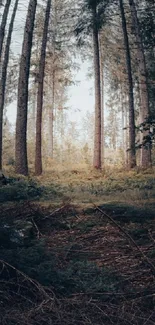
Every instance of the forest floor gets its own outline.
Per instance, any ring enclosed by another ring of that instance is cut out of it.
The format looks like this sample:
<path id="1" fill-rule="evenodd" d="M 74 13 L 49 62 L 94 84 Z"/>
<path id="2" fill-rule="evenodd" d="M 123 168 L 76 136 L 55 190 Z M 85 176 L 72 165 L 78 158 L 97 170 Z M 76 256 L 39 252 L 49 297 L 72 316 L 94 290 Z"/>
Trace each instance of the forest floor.
<path id="1" fill-rule="evenodd" d="M 0 229 L 0 324 L 5 325 L 45 325 L 74 325 L 129 324 L 150 325 L 155 324 L 155 228 L 154 220 L 155 208 L 155 176 L 153 171 L 139 171 L 125 172 L 119 171 L 98 172 L 74 169 L 70 170 L 63 169 L 58 172 L 55 170 L 46 172 L 43 176 L 27 178 L 8 177 L 8 184 L 0 187 L 0 216 L 1 214 Z"/>

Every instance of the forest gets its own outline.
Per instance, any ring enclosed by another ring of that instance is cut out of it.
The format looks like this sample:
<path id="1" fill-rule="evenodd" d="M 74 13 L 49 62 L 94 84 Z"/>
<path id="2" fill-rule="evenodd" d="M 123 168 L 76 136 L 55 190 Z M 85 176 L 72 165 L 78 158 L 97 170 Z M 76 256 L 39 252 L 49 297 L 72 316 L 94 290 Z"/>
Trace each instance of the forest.
<path id="1" fill-rule="evenodd" d="M 5 325 L 144 325 L 155 325 L 155 227 L 154 222 L 155 204 L 155 0 L 0 0 L 0 324 Z"/>

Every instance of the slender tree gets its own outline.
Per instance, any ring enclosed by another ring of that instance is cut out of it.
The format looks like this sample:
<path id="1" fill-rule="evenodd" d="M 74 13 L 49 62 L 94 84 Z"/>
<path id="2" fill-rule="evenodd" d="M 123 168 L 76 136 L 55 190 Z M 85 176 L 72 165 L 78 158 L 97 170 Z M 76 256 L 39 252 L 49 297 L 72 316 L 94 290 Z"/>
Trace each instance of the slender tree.
<path id="1" fill-rule="evenodd" d="M 97 169 L 101 169 L 102 165 L 102 134 L 103 130 L 102 129 L 102 110 L 101 77 L 101 64 L 100 53 L 101 51 L 99 41 L 99 32 L 105 23 L 105 13 L 111 2 L 110 0 L 85 0 L 81 6 L 82 9 L 81 16 L 78 21 L 77 27 L 75 30 L 77 35 L 82 35 L 82 31 L 84 37 L 82 41 L 82 36 L 78 39 L 83 42 L 86 39 L 90 39 L 90 35 L 93 35 L 92 40 L 93 40 L 92 44 L 93 52 L 94 64 L 93 66 L 94 70 L 95 92 L 95 121 L 94 144 L 94 148 L 93 167 Z"/>
<path id="2" fill-rule="evenodd" d="M 46 49 L 47 39 L 49 20 L 50 16 L 51 0 L 47 0 L 47 4 L 45 16 L 43 33 L 41 51 L 39 68 L 38 85 L 37 104 L 37 111 L 36 130 L 36 143 L 35 162 L 35 174 L 39 176 L 42 172 L 42 160 L 41 145 L 42 131 L 41 133 L 42 127 L 42 118 L 43 98 L 43 89 L 44 77 L 45 67 Z"/>
<path id="3" fill-rule="evenodd" d="M 131 57 L 130 52 L 128 35 L 125 15 L 124 8 L 123 0 L 119 0 L 121 16 L 122 26 L 123 35 L 124 39 L 124 43 L 126 58 L 126 64 L 128 79 L 128 88 L 129 108 L 129 152 L 128 159 L 129 157 L 128 163 L 130 168 L 132 168 L 136 166 L 136 159 L 135 140 L 135 123 L 134 104 L 133 85 L 132 73 L 131 62 Z"/>
<path id="4" fill-rule="evenodd" d="M 104 48 L 102 46 L 102 40 L 99 34 L 99 38 L 100 54 L 100 73 L 101 95 L 101 153 L 102 169 L 104 166 L 104 161 L 105 147 L 104 130 L 104 97 L 104 88 L 105 84 L 104 79 Z"/>
<path id="5" fill-rule="evenodd" d="M 3 115 L 5 96 L 6 81 L 7 75 L 7 69 L 9 60 L 9 56 L 11 40 L 13 30 L 14 22 L 18 5 L 19 0 L 16 0 L 15 2 L 13 11 L 10 23 L 7 37 L 4 54 L 4 57 L 2 65 L 2 72 L 0 82 L 0 171 L 2 168 L 2 144 L 3 138 L 2 134 L 3 128 Z"/>
<path id="6" fill-rule="evenodd" d="M 145 130 L 145 125 L 148 121 L 149 117 L 149 99 L 148 92 L 147 75 L 146 64 L 144 50 L 141 33 L 138 16 L 137 15 L 137 11 L 134 0 L 129 0 L 129 3 L 131 11 L 132 23 L 136 39 L 137 51 L 137 57 L 139 73 L 139 84 L 140 90 L 141 104 L 140 113 L 141 125 L 143 125 L 144 124 L 142 141 L 141 156 L 140 163 L 142 168 L 148 168 L 151 164 L 151 150 L 150 143 L 145 143 L 149 135 L 149 130 Z"/>
<path id="7" fill-rule="evenodd" d="M 2 17 L 2 21 L 0 27 L 0 61 L 1 63 L 1 59 L 2 53 L 3 45 L 5 33 L 5 29 L 7 21 L 7 19 L 9 11 L 10 3 L 11 5 L 11 0 L 7 0 L 5 5 L 4 10 Z"/>
<path id="8" fill-rule="evenodd" d="M 37 4 L 37 0 L 30 0 L 28 10 L 25 27 L 21 58 L 20 65 L 19 77 L 18 86 L 18 94 L 17 109 L 16 132 L 15 156 L 16 169 L 16 173 L 27 175 L 28 173 L 27 150 L 27 121 L 28 99 L 28 86 L 30 67 L 30 63 L 32 43 L 34 24 L 36 9 Z"/>
<path id="9" fill-rule="evenodd" d="M 101 157 L 102 149 L 102 115 L 101 90 L 100 59 L 99 31 L 103 23 L 104 18 L 104 14 L 108 1 L 92 0 L 85 0 L 81 6 L 81 15 L 78 20 L 77 26 L 75 30 L 77 36 L 79 36 L 79 44 L 86 40 L 84 39 L 90 37 L 92 34 L 92 44 L 93 50 L 94 66 L 93 64 L 94 70 L 95 92 L 95 121 L 94 144 L 94 148 L 93 167 L 97 169 L 101 169 L 102 161 Z M 83 34 L 83 41 L 82 38 L 82 32 Z"/>
<path id="10" fill-rule="evenodd" d="M 99 33 L 97 17 L 97 1 L 93 1 L 91 4 L 92 13 L 93 25 L 92 24 L 93 32 L 93 42 L 94 62 L 94 66 L 95 86 L 95 126 L 94 147 L 94 155 L 93 164 L 94 168 L 99 169 L 101 169 L 102 162 L 101 159 L 101 153 L 102 149 L 101 144 L 101 133 L 102 129 L 101 124 L 101 120 L 102 116 L 101 111 L 101 87 L 100 66 L 100 61 L 99 40 Z"/>
<path id="11" fill-rule="evenodd" d="M 56 47 L 56 33 L 58 37 L 58 33 L 57 26 L 58 12 L 57 8 L 58 2 L 59 1 L 53 0 L 52 3 L 52 15 L 53 17 L 51 26 L 52 28 L 52 34 L 51 45 L 52 49 L 51 54 L 52 54 L 51 59 L 51 71 L 52 69 L 50 76 L 50 88 L 49 86 L 50 92 L 50 99 L 48 128 L 48 143 L 49 157 L 52 158 L 53 158 L 54 146 L 54 127 L 55 109 L 56 81 L 57 68 L 56 65 L 57 58 Z M 60 52 L 59 54 L 59 61 L 60 59 Z"/>

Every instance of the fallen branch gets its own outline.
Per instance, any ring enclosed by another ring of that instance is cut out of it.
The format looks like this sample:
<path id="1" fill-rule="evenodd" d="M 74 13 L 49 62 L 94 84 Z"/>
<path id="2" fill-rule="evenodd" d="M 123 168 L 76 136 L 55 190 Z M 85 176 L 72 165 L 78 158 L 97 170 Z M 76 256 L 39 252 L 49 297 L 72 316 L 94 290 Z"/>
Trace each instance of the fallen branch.
<path id="1" fill-rule="evenodd" d="M 150 260 L 143 252 L 139 247 L 134 240 L 120 225 L 110 216 L 100 208 L 98 207 L 94 204 L 95 209 L 99 211 L 99 212 L 113 223 L 132 243 L 137 249 L 140 253 L 143 258 L 147 263 L 150 267 L 153 272 L 154 276 L 155 274 L 155 267 Z"/>
<path id="2" fill-rule="evenodd" d="M 43 287 L 39 282 L 31 278 L 26 274 L 18 269 L 12 265 L 5 261 L 0 259 L 0 263 L 1 263 L 3 267 L 9 267 L 9 268 L 14 270 L 25 279 L 29 282 L 36 288 L 37 288 L 38 291 L 43 294 L 43 296 L 47 297 L 48 299 L 53 300 L 53 298 L 48 295 L 48 294 Z M 52 291 L 53 297 L 54 295 Z"/>

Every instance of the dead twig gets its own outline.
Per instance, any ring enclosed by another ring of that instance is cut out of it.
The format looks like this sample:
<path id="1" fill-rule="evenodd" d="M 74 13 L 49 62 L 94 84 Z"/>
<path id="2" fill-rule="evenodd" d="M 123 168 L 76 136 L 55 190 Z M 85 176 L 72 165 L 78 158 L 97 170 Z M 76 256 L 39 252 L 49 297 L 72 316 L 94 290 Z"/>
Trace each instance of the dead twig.
<path id="1" fill-rule="evenodd" d="M 37 238 L 39 239 L 42 235 L 42 234 L 39 229 L 33 218 L 31 218 L 33 224 L 37 231 Z"/>
<path id="2" fill-rule="evenodd" d="M 61 212 L 67 207 L 68 207 L 68 204 L 66 204 L 62 206 L 61 207 L 56 209 L 56 210 L 53 211 L 48 215 L 43 218 L 44 220 L 49 218 L 55 215 L 56 213 Z"/>
<path id="3" fill-rule="evenodd" d="M 152 235 L 151 232 L 151 230 L 148 231 L 151 241 L 152 240 L 155 245 L 155 240 Z"/>

